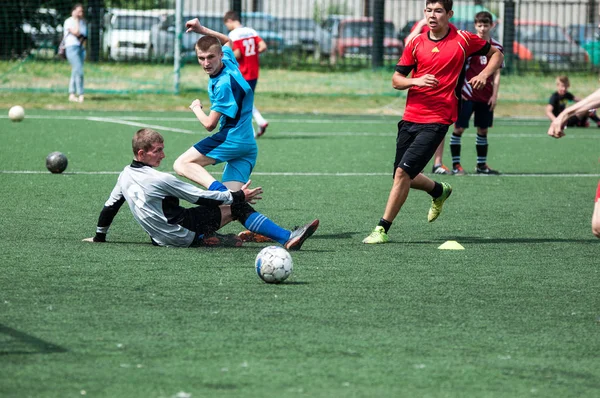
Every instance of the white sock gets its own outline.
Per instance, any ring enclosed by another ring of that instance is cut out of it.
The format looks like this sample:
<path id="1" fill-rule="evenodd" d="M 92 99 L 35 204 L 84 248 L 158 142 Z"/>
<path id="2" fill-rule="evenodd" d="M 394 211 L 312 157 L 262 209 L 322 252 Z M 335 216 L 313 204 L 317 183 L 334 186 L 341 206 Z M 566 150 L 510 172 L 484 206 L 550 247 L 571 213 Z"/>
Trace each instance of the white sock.
<path id="1" fill-rule="evenodd" d="M 263 126 L 267 124 L 267 122 L 262 116 L 256 107 L 253 106 L 253 111 L 252 111 L 254 119 L 258 125 L 262 127 Z"/>

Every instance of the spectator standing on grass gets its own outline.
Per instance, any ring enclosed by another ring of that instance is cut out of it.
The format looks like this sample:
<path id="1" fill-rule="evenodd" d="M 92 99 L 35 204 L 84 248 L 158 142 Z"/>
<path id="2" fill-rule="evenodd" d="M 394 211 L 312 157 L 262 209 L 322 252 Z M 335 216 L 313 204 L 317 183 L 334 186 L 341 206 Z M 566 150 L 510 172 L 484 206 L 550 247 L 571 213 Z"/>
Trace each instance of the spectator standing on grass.
<path id="1" fill-rule="evenodd" d="M 66 52 L 66 56 L 72 68 L 69 86 L 69 101 L 82 103 L 84 100 L 84 72 L 83 67 L 86 53 L 85 48 L 85 44 L 87 37 L 87 25 L 84 16 L 83 5 L 77 2 L 72 9 L 71 16 L 64 23 L 63 36 Z"/>
<path id="2" fill-rule="evenodd" d="M 249 85 L 240 72 L 236 59 L 229 45 L 230 41 L 228 36 L 204 27 L 197 18 L 186 22 L 187 32 L 194 32 L 204 35 L 196 43 L 195 48 L 199 64 L 209 76 L 208 91 L 211 106 L 208 116 L 203 110 L 203 105 L 199 99 L 194 100 L 190 107 L 202 125 L 211 133 L 219 124 L 218 132 L 201 140 L 177 158 L 173 167 L 177 173 L 211 190 L 224 191 L 228 190 L 237 191 L 250 180 L 250 175 L 255 165 L 258 152 L 252 126 L 252 111 L 254 94 Z M 265 236 L 288 247 L 288 243 L 300 237 L 302 242 L 318 228 L 319 220 L 317 219 L 291 232 L 279 226 L 265 216 L 254 211 L 243 224 L 249 231 L 240 232 L 240 236 L 246 241 L 265 241 Z M 225 162 L 221 184 L 204 167 Z"/>
<path id="3" fill-rule="evenodd" d="M 262 188 L 249 189 L 250 181 L 242 185 L 239 191 L 204 191 L 169 174 L 155 170 L 164 158 L 164 138 L 157 132 L 150 129 L 139 129 L 131 140 L 134 159 L 120 174 L 117 182 L 103 208 L 99 217 L 95 237 L 83 239 L 89 242 L 105 242 L 109 227 L 122 205 L 127 202 L 134 218 L 150 237 L 153 244 L 159 246 L 185 247 L 208 246 L 241 246 L 242 239 L 235 235 L 220 235 L 215 232 L 231 221 L 236 220 L 244 224 L 256 213 L 250 204 L 261 198 Z M 308 235 L 288 231 L 288 240 L 283 244 L 287 250 L 299 250 Z M 185 208 L 179 205 L 179 199 L 198 205 L 190 208 Z"/>
<path id="4" fill-rule="evenodd" d="M 599 89 L 580 101 L 568 107 L 558 114 L 552 121 L 547 134 L 555 138 L 560 138 L 565 136 L 564 130 L 568 125 L 569 121 L 578 115 L 585 114 L 591 109 L 594 109 L 600 106 L 600 89 Z M 594 209 L 591 222 L 592 226 L 592 231 L 595 236 L 600 238 L 600 182 L 599 182 L 596 193 Z"/>
<path id="5" fill-rule="evenodd" d="M 231 41 L 234 55 L 239 64 L 239 68 L 243 76 L 250 86 L 253 92 L 255 91 L 259 75 L 259 70 L 260 66 L 259 55 L 267 50 L 267 46 L 265 42 L 257 33 L 254 29 L 242 25 L 239 14 L 234 11 L 229 11 L 225 13 L 223 20 L 225 25 L 229 31 L 229 38 Z M 268 123 L 254 105 L 252 111 L 255 120 L 259 128 L 255 135 L 256 139 L 265 133 Z"/>
<path id="6" fill-rule="evenodd" d="M 421 173 L 434 154 L 449 128 L 458 118 L 458 100 L 455 89 L 467 58 L 473 55 L 486 55 L 489 61 L 484 70 L 478 75 L 472 78 L 469 83 L 476 90 L 484 87 L 488 78 L 500 67 L 503 61 L 503 54 L 486 41 L 471 33 L 450 28 L 448 21 L 452 16 L 453 0 L 426 0 L 424 12 L 430 31 L 419 35 L 409 42 L 398 63 L 392 79 L 393 88 L 400 90 L 408 90 L 407 101 L 403 119 L 398 124 L 398 130 L 393 175 L 393 183 L 383 216 L 371 234 L 364 239 L 363 243 L 371 244 L 386 243 L 389 239 L 387 233 L 405 201 L 411 188 L 425 191 L 431 195 L 432 202 L 427 221 L 432 222 L 439 217 L 444 203 L 453 191 L 449 184 L 435 182 Z"/>
<path id="7" fill-rule="evenodd" d="M 570 83 L 568 76 L 563 75 L 556 77 L 556 83 L 557 91 L 552 94 L 546 107 L 546 116 L 553 122 L 559 114 L 564 111 L 569 102 L 579 102 L 580 98 L 576 97 L 569 91 Z M 600 119 L 597 117 L 595 108 L 586 112 L 575 114 L 566 121 L 566 126 L 571 127 L 589 127 L 589 122 L 588 118 L 592 119 L 600 128 Z"/>
<path id="8" fill-rule="evenodd" d="M 484 87 L 479 90 L 474 90 L 469 81 L 480 73 L 487 66 L 488 60 L 486 55 L 475 55 L 468 58 L 465 68 L 465 82 L 462 88 L 462 101 L 458 119 L 455 124 L 450 140 L 450 148 L 453 165 L 453 174 L 458 175 L 464 175 L 465 171 L 461 165 L 461 138 L 465 129 L 469 127 L 469 119 L 474 113 L 474 124 L 477 129 L 476 142 L 477 164 L 475 170 L 477 174 L 496 175 L 500 173 L 487 165 L 488 144 L 487 133 L 493 122 L 493 114 L 497 101 L 500 79 L 500 69 L 496 70 L 493 75 L 488 78 Z M 494 47 L 503 53 L 503 48 L 500 43 L 490 37 L 493 26 L 493 18 L 490 12 L 483 11 L 476 14 L 474 20 L 475 28 L 478 37 L 488 42 Z"/>

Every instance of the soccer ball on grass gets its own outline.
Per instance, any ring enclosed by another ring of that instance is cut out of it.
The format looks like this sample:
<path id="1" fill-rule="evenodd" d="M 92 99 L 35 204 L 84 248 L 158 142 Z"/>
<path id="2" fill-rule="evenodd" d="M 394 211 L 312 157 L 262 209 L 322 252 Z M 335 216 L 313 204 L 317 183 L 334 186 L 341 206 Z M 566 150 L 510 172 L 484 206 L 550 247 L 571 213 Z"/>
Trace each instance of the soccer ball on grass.
<path id="1" fill-rule="evenodd" d="M 23 120 L 25 116 L 25 112 L 23 107 L 18 105 L 11 107 L 8 114 L 10 119 L 14 122 L 19 122 Z"/>
<path id="2" fill-rule="evenodd" d="M 47 156 L 46 161 L 46 166 L 49 171 L 54 174 L 61 173 L 67 168 L 68 162 L 67 157 L 63 153 L 59 152 L 52 152 Z"/>
<path id="3" fill-rule="evenodd" d="M 292 274 L 293 266 L 293 262 L 291 256 L 287 250 L 282 247 L 276 246 L 268 246 L 261 250 L 257 256 L 255 262 L 256 271 L 259 277 L 266 283 L 281 283 Z"/>

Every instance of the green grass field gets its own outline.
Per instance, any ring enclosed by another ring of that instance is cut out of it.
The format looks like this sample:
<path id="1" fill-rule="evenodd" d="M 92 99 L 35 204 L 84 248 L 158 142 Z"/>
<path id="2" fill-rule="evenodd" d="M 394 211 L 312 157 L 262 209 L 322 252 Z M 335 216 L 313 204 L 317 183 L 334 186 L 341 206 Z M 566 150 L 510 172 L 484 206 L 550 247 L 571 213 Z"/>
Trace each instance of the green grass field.
<path id="1" fill-rule="evenodd" d="M 97 112 L 85 110 L 64 111 L 30 110 L 22 123 L 13 123 L 1 115 L 0 205 L 0 397 L 15 397 L 275 397 L 596 397 L 600 395 L 600 348 L 599 243 L 589 227 L 599 173 L 598 128 L 571 130 L 559 141 L 546 137 L 546 121 L 498 120 L 490 135 L 490 165 L 505 174 L 497 177 L 441 177 L 455 189 L 436 223 L 426 223 L 430 199 L 424 192 L 412 192 L 390 232 L 391 244 L 371 246 L 360 243 L 381 217 L 390 187 L 397 117 L 271 114 L 269 131 L 259 142 L 259 159 L 252 181 L 266 191 L 256 208 L 287 228 L 319 218 L 322 225 L 300 252 L 293 252 L 294 275 L 283 285 L 266 285 L 254 274 L 254 257 L 265 244 L 249 244 L 237 249 L 175 249 L 154 247 L 124 206 L 114 222 L 105 245 L 81 242 L 93 234 L 99 213 L 122 168 L 131 161 L 130 140 L 136 128 L 152 125 L 166 136 L 166 158 L 159 169 L 171 172 L 173 159 L 206 134 L 189 112 Z M 69 167 L 61 176 L 45 170 L 45 156 L 55 150 L 67 154 Z M 475 168 L 474 130 L 463 137 L 463 165 L 468 172 Z M 446 240 L 456 240 L 466 248 L 462 251 L 437 250 Z M 225 232 L 240 232 L 240 225 L 228 225 Z"/>

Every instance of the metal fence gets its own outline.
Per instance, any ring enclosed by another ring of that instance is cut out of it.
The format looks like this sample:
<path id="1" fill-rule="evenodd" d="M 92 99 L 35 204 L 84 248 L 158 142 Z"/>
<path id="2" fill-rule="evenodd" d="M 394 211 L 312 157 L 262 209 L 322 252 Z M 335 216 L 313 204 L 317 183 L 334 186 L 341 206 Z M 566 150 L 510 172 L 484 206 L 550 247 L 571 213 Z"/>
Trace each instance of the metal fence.
<path id="1" fill-rule="evenodd" d="M 196 16 L 208 27 L 227 33 L 221 17 L 229 9 L 240 10 L 243 24 L 254 28 L 270 47 L 261 60 L 263 66 L 285 68 L 368 68 L 395 64 L 404 48 L 403 40 L 415 22 L 423 17 L 424 0 L 106 0 L 88 0 L 83 2 L 87 12 L 89 35 L 87 44 L 88 60 L 107 62 L 140 62 L 159 63 L 188 62 L 194 60 L 193 45 L 198 36 L 178 33 L 182 28 L 175 26 L 179 10 L 183 21 Z M 473 17 L 477 11 L 487 10 L 494 14 L 497 24 L 493 35 L 504 45 L 506 56 L 506 73 L 536 70 L 547 72 L 580 70 L 590 71 L 600 67 L 600 44 L 597 0 L 458 1 L 454 2 L 454 16 L 451 21 L 459 28 L 473 31 Z M 71 0 L 10 0 L 0 10 L 0 34 L 4 35 L 0 47 L 0 56 L 4 59 L 28 56 L 34 59 L 53 59 L 62 36 L 62 23 L 70 14 Z"/>

